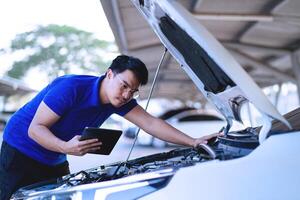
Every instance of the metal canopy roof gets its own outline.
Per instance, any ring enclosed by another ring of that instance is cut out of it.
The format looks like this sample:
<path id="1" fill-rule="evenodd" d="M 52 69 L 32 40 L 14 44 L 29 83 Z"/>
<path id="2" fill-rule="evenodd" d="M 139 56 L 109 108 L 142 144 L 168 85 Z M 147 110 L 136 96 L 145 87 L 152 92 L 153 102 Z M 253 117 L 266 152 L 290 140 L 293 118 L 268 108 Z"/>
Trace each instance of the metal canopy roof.
<path id="1" fill-rule="evenodd" d="M 222 0 L 177 0 L 181 4 L 225 46 L 252 77 L 257 83 L 261 87 L 288 82 L 296 83 L 299 88 L 300 72 L 299 55 L 300 41 L 300 0 Z M 114 35 L 117 44 L 121 53 L 132 55 L 139 58 L 145 62 L 150 73 L 149 84 L 142 89 L 141 97 L 146 98 L 158 64 L 164 49 L 159 40 L 145 20 L 129 0 L 100 0 Z M 164 63 L 160 72 L 159 81 L 155 89 L 154 96 L 173 98 L 184 100 L 201 100 L 201 95 L 190 79 L 180 67 L 180 66 L 169 54 Z"/>
<path id="2" fill-rule="evenodd" d="M 27 94 L 31 92 L 35 92 L 36 91 L 24 85 L 24 83 L 21 83 L 19 80 L 7 77 L 1 77 L 0 80 L 0 96 L 4 96 L 7 97 L 13 95 L 22 95 Z"/>

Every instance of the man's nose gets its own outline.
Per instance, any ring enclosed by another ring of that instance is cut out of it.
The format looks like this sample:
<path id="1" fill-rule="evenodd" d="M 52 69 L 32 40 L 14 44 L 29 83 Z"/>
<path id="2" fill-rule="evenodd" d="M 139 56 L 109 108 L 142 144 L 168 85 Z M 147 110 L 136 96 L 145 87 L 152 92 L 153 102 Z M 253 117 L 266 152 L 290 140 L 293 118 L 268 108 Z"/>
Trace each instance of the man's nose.
<path id="1" fill-rule="evenodd" d="M 130 99 L 132 95 L 131 95 L 130 91 L 126 91 L 128 90 L 124 91 L 122 95 L 124 99 L 128 100 L 129 99 Z"/>

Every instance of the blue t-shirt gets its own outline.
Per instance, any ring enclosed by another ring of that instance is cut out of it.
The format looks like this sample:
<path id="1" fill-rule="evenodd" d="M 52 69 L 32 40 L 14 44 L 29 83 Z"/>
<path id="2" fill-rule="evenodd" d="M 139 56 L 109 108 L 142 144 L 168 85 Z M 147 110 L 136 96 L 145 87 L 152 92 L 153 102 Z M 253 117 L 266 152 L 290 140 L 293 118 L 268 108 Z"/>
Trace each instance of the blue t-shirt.
<path id="1" fill-rule="evenodd" d="M 83 75 L 66 75 L 56 79 L 35 96 L 32 100 L 19 109 L 10 119 L 5 128 L 3 137 L 6 142 L 28 156 L 42 163 L 49 165 L 56 165 L 66 161 L 66 155 L 61 153 L 51 151 L 46 149 L 37 143 L 28 136 L 28 129 L 38 107 L 42 101 L 52 110 L 61 118 L 49 128 L 55 136 L 65 141 L 68 141 L 76 135 L 80 135 L 85 127 L 98 127 L 113 113 L 123 116 L 136 106 L 137 102 L 133 99 L 126 104 L 118 108 L 115 107 L 111 104 L 102 104 L 100 100 L 99 93 L 100 86 L 104 76 L 99 77 Z"/>

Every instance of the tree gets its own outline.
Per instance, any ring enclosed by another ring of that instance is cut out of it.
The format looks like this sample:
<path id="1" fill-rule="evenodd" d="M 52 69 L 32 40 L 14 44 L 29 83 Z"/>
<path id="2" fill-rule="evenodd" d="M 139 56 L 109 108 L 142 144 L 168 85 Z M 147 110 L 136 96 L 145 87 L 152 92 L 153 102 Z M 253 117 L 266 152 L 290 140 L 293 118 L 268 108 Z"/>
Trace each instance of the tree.
<path id="1" fill-rule="evenodd" d="M 70 72 L 72 68 L 79 68 L 87 72 L 94 71 L 98 73 L 104 72 L 108 64 L 103 58 L 103 53 L 110 51 L 113 46 L 113 43 L 97 39 L 91 33 L 80 30 L 73 27 L 53 25 L 42 26 L 38 26 L 35 30 L 19 34 L 12 40 L 9 50 L 11 53 L 15 53 L 19 52 L 24 55 L 23 59 L 14 62 L 11 68 L 6 74 L 15 78 L 22 78 L 32 68 L 37 68 L 42 71 L 47 73 L 50 80 L 51 80 L 59 75 L 71 73 Z"/>

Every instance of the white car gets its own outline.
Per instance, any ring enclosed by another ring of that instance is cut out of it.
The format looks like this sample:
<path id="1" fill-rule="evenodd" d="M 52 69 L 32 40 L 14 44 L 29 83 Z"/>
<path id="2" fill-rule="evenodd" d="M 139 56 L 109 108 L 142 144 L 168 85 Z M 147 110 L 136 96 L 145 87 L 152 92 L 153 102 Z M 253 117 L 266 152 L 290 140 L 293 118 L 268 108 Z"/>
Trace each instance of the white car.
<path id="1" fill-rule="evenodd" d="M 227 122 L 224 136 L 220 136 L 196 148 L 179 148 L 168 152 L 147 156 L 124 162 L 120 162 L 98 167 L 62 177 L 58 179 L 21 188 L 13 195 L 12 199 L 123 199 L 224 199 L 229 200 L 252 199 L 258 200 L 267 199 L 277 200 L 286 199 L 300 199 L 300 170 L 300 131 L 292 129 L 290 124 L 274 107 L 251 78 L 219 42 L 184 9 L 180 4 L 173 0 L 131 0 L 149 23 L 154 31 L 168 50 L 177 60 L 202 93 L 222 114 Z M 265 123 L 259 128 L 251 127 L 238 131 L 230 130 L 233 121 L 241 121 L 241 107 L 250 101 L 262 115 Z M 298 122 L 297 115 L 289 115 L 289 121 Z M 271 129 L 273 120 L 277 120 L 276 124 L 281 124 L 275 129 Z"/>
<path id="2" fill-rule="evenodd" d="M 194 110 L 197 108 L 190 107 L 186 107 L 184 106 L 182 107 L 170 109 L 167 109 L 167 111 L 162 111 L 158 113 L 153 113 L 149 111 L 150 114 L 164 120 L 167 120 L 180 113 L 186 111 L 190 110 Z M 127 120 L 124 124 L 123 122 L 123 130 L 125 137 L 131 138 L 135 138 L 136 135 L 139 128 L 132 123 L 128 123 Z M 147 145 L 151 145 L 151 143 L 147 143 Z"/>
<path id="3" fill-rule="evenodd" d="M 223 117 L 215 112 L 207 110 L 199 109 L 189 109 L 191 110 L 186 110 L 166 118 L 165 116 L 172 111 L 166 113 L 160 117 L 170 124 L 174 127 L 183 132 L 194 138 L 203 136 L 211 133 L 215 133 L 219 132 L 222 127 L 226 126 L 226 122 Z M 155 147 L 164 147 L 168 145 L 174 145 L 166 142 L 154 137 L 142 130 L 138 133 L 137 143 L 141 145 L 151 145 Z"/>

